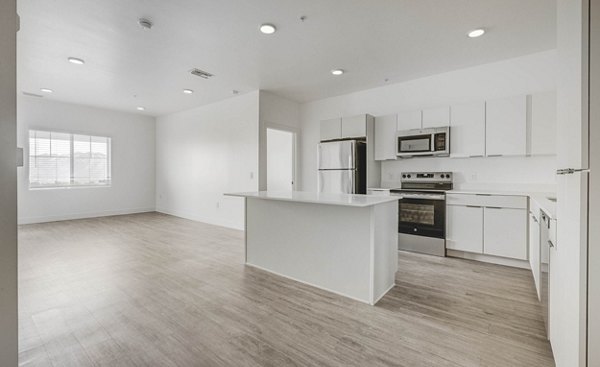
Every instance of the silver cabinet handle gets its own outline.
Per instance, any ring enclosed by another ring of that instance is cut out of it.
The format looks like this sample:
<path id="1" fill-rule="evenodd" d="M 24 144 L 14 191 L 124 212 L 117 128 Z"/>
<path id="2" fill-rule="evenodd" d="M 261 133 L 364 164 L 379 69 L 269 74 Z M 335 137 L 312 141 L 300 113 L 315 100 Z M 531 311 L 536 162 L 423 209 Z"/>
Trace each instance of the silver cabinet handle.
<path id="1" fill-rule="evenodd" d="M 469 158 L 474 158 L 483 157 L 483 155 L 470 155 Z"/>
<path id="2" fill-rule="evenodd" d="M 481 208 L 481 206 L 471 205 L 466 205 L 466 207 L 471 208 Z"/>
<path id="3" fill-rule="evenodd" d="M 504 155 L 500 154 L 494 154 L 490 155 L 487 155 L 487 157 L 501 157 Z"/>
<path id="4" fill-rule="evenodd" d="M 488 206 L 485 208 L 494 209 L 504 209 L 502 207 Z"/>
<path id="5" fill-rule="evenodd" d="M 490 194 L 485 194 L 477 193 L 476 196 L 493 196 Z"/>
<path id="6" fill-rule="evenodd" d="M 560 169 L 556 171 L 556 174 L 559 175 L 573 174 L 577 172 L 590 172 L 590 170 L 588 169 L 579 169 L 571 168 L 568 168 L 564 169 Z"/>

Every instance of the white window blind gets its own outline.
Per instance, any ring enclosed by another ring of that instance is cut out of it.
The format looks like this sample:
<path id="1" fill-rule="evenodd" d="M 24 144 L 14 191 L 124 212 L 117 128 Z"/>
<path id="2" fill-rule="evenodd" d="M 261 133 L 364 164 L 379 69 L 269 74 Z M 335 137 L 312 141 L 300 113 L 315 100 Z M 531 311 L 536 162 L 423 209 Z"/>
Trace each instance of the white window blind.
<path id="1" fill-rule="evenodd" d="M 30 188 L 51 187 L 94 186 L 106 186 L 111 184 L 111 139 L 107 137 L 94 136 L 57 132 L 29 130 L 29 184 Z"/>

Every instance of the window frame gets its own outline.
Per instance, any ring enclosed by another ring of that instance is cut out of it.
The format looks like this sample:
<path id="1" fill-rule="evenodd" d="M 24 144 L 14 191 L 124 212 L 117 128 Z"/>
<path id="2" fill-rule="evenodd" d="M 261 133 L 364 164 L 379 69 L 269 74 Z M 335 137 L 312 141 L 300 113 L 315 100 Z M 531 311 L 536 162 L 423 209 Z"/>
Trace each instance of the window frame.
<path id="1" fill-rule="evenodd" d="M 32 126 L 27 129 L 27 172 L 28 190 L 43 190 L 66 189 L 93 188 L 108 188 L 112 187 L 112 144 L 113 137 L 107 134 L 103 135 L 86 132 L 69 130 L 55 129 L 39 128 Z M 31 155 L 30 132 L 37 132 L 52 133 L 61 134 L 68 134 L 70 137 L 70 184 L 65 184 L 32 185 L 30 177 L 31 171 Z M 74 166 L 75 162 L 74 151 L 74 136 L 76 135 L 91 137 L 103 138 L 107 139 L 108 144 L 107 151 L 107 183 L 82 184 L 74 184 Z"/>

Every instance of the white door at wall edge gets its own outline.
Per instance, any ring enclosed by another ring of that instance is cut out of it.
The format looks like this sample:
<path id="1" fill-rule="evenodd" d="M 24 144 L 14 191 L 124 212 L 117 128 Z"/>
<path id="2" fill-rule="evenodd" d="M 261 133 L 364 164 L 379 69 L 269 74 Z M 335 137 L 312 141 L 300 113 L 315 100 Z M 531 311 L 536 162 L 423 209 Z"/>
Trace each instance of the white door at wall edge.
<path id="1" fill-rule="evenodd" d="M 292 191 L 294 186 L 294 147 L 295 133 L 287 131 L 269 128 L 267 130 L 267 190 L 272 191 Z"/>

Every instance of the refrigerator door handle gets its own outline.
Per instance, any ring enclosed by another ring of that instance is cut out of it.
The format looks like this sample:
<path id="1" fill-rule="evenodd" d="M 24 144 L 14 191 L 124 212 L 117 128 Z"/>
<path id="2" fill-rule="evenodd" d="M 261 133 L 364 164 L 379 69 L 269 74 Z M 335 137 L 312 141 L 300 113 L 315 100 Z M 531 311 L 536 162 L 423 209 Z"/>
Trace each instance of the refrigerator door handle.
<path id="1" fill-rule="evenodd" d="M 580 172 L 590 172 L 590 170 L 588 169 L 580 169 L 570 168 L 567 168 L 563 169 L 558 169 L 556 172 L 557 175 L 563 175 L 572 174 Z"/>

